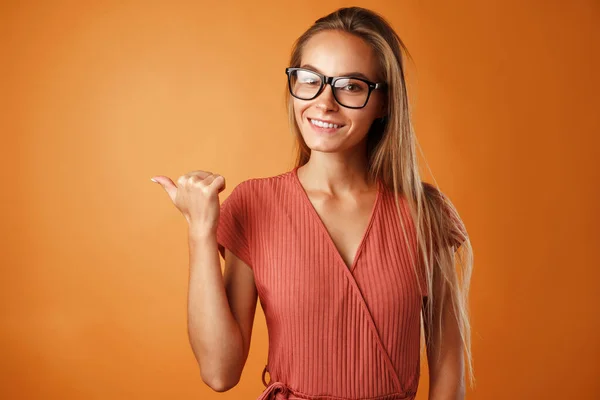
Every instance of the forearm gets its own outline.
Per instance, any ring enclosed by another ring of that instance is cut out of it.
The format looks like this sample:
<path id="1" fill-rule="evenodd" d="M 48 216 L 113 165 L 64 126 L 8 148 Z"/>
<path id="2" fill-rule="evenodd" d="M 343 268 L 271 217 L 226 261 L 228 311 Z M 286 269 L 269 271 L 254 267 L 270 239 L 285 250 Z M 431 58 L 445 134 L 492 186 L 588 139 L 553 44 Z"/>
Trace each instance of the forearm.
<path id="1" fill-rule="evenodd" d="M 457 382 L 439 382 L 433 385 L 430 385 L 429 395 L 428 400 L 465 400 L 465 394 L 464 385 L 462 385 Z"/>
<path id="2" fill-rule="evenodd" d="M 447 328 L 443 339 L 441 348 L 437 348 L 430 340 L 431 347 L 428 350 L 429 378 L 429 400 L 464 400 L 466 391 L 464 379 L 464 360 L 462 352 L 462 347 L 457 332 L 450 328 L 451 324 L 447 324 Z"/>
<path id="3" fill-rule="evenodd" d="M 436 307 L 435 310 L 443 309 L 441 315 L 436 311 L 433 321 L 433 337 L 428 335 L 428 324 L 425 324 L 426 334 L 427 354 L 429 370 L 429 400 L 464 400 L 466 393 L 464 374 L 464 359 L 462 339 L 453 308 L 448 300 L 443 307 Z M 442 331 L 443 335 L 439 335 L 438 326 L 436 322 L 438 317 L 441 317 L 443 326 Z"/>
<path id="4" fill-rule="evenodd" d="M 191 228 L 188 236 L 189 242 L 190 269 L 188 297 L 188 333 L 191 346 L 199 365 L 203 381 L 217 391 L 226 390 L 236 384 L 241 373 L 240 368 L 242 364 L 243 344 L 240 329 L 231 311 L 224 286 L 217 245 L 216 234 L 199 233 Z"/>

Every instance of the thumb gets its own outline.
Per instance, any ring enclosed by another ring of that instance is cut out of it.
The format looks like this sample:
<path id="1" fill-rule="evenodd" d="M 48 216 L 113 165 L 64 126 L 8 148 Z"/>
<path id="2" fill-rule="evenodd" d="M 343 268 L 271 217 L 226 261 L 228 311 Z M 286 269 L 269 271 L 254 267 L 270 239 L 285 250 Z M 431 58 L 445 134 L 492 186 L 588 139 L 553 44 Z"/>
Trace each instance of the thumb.
<path id="1" fill-rule="evenodd" d="M 165 176 L 155 176 L 150 180 L 157 183 L 163 187 L 173 202 L 175 202 L 177 190 L 177 186 L 175 185 L 171 179 Z"/>

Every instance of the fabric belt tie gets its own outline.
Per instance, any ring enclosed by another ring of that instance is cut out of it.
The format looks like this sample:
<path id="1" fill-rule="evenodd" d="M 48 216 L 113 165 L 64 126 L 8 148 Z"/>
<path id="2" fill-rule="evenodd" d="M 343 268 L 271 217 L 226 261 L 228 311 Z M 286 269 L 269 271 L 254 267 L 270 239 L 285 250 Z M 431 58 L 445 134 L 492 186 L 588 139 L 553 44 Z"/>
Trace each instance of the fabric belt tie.
<path id="1" fill-rule="evenodd" d="M 267 371 L 267 366 L 265 366 L 262 373 L 262 379 L 263 383 L 266 387 L 257 400 L 305 400 L 305 397 L 299 397 L 301 394 L 293 392 L 285 383 L 277 381 L 272 381 L 270 380 L 268 384 L 265 380 L 265 374 Z M 416 393 L 409 392 L 407 393 L 399 393 L 378 397 L 370 400 L 410 400 L 415 399 Z"/>
<path id="2" fill-rule="evenodd" d="M 291 391 L 288 386 L 281 382 L 271 382 L 257 400 L 269 400 L 298 399 L 295 396 L 290 398 Z"/>

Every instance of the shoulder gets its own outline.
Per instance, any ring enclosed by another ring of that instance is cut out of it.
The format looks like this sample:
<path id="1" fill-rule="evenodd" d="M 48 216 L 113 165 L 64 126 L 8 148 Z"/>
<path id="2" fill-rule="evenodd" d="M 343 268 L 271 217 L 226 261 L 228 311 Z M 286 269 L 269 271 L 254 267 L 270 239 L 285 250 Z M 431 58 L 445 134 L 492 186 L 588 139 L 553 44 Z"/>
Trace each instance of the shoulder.
<path id="1" fill-rule="evenodd" d="M 292 171 L 288 171 L 277 175 L 262 177 L 255 177 L 246 179 L 237 184 L 233 189 L 231 193 L 228 197 L 232 197 L 238 199 L 251 200 L 254 204 L 258 201 L 265 201 L 287 187 L 292 180 Z"/>
<path id="2" fill-rule="evenodd" d="M 442 191 L 438 188 L 432 184 L 427 182 L 422 182 L 423 191 L 425 195 L 426 200 L 432 203 L 436 204 L 440 206 L 448 199 Z"/>
<path id="3" fill-rule="evenodd" d="M 425 201 L 428 205 L 430 209 L 433 221 L 444 231 L 450 236 L 450 240 L 455 242 L 462 243 L 468 236 L 465 226 L 459 214 L 457 209 L 452 202 L 449 197 L 438 188 L 431 184 L 426 182 L 422 182 Z"/>
<path id="4" fill-rule="evenodd" d="M 452 214 L 456 213 L 456 209 L 448 196 L 437 187 L 430 183 L 426 182 L 422 182 L 424 197 L 425 195 L 425 201 L 433 207 L 435 211 L 438 211 L 446 216 L 452 216 Z"/>

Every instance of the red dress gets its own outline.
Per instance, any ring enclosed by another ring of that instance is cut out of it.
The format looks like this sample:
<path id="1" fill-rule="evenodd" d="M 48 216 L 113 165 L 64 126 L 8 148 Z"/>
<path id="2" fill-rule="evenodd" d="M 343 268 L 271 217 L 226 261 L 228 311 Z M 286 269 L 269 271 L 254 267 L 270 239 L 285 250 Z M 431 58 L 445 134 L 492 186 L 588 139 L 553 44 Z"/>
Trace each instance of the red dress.
<path id="1" fill-rule="evenodd" d="M 297 168 L 273 177 L 250 179 L 240 183 L 222 203 L 217 238 L 221 255 L 226 247 L 252 268 L 261 306 L 265 314 L 269 339 L 268 361 L 263 374 L 267 369 L 272 379 L 258 399 L 287 399 L 338 400 L 355 399 L 386 400 L 415 399 L 420 372 L 420 313 L 425 292 L 420 290 L 409 259 L 408 246 L 416 250 L 415 230 L 404 197 L 400 203 L 409 240 L 403 238 L 393 194 L 380 182 L 368 226 L 364 233 L 352 266 L 347 267 L 298 179 Z"/>

